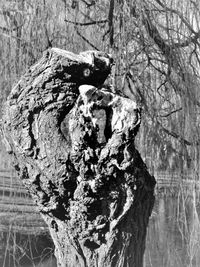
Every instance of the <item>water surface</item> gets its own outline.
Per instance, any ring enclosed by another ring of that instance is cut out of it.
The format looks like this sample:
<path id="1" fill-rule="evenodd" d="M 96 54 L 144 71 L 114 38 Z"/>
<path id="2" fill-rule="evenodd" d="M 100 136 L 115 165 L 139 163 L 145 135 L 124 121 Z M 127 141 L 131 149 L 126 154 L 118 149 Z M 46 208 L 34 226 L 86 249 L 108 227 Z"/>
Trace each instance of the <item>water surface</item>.
<path id="1" fill-rule="evenodd" d="M 200 267 L 200 223 L 199 219 L 200 213 L 200 198 L 198 192 L 193 187 L 188 189 L 180 187 L 173 191 L 169 186 L 157 192 L 155 204 L 149 223 L 146 242 L 146 249 L 144 259 L 144 267 Z M 56 261 L 53 255 L 53 251 L 54 247 L 45 224 L 30 198 L 26 195 L 20 195 L 19 191 L 17 195 L 15 190 L 11 195 L 0 190 L 0 267 L 56 267 Z"/>
<path id="2" fill-rule="evenodd" d="M 200 204 L 199 195 L 195 190 L 186 190 L 185 189 L 171 193 L 167 191 L 157 196 L 152 215 L 150 219 L 147 236 L 146 245 L 146 250 L 144 260 L 144 267 L 200 267 L 200 223 L 199 219 L 200 213 Z"/>

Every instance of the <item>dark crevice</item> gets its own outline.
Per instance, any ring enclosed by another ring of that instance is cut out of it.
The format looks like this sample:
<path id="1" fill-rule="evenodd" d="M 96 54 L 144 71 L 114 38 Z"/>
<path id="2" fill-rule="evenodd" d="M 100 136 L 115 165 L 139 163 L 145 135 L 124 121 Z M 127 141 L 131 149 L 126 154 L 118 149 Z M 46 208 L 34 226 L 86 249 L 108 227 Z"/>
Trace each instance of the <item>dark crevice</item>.
<path id="1" fill-rule="evenodd" d="M 111 124 L 113 113 L 113 111 L 111 107 L 107 107 L 105 108 L 106 114 L 106 124 L 104 132 L 104 134 L 107 142 L 111 137 L 112 135 L 112 129 Z"/>

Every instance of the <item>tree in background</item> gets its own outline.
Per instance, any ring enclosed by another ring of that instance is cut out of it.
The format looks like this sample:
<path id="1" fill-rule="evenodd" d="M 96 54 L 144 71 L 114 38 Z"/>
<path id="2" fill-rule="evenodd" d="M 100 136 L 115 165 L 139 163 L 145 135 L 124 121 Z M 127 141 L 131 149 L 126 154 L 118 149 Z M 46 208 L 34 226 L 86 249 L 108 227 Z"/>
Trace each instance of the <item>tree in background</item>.
<path id="1" fill-rule="evenodd" d="M 88 49 L 104 50 L 113 54 L 116 62 L 112 77 L 113 91 L 119 91 L 140 103 L 146 116 L 143 122 L 138 140 L 138 145 L 148 165 L 157 170 L 185 170 L 189 168 L 195 169 L 198 174 L 199 158 L 199 108 L 200 104 L 199 87 L 199 67 L 200 5 L 198 0 L 168 0 L 164 1 L 156 0 L 112 0 L 108 1 L 102 0 L 94 1 L 90 0 L 70 1 L 63 0 L 57 1 L 48 0 L 8 1 L 3 0 L 0 5 L 0 14 L 1 26 L 0 30 L 1 72 L 1 96 L 4 100 L 13 83 L 25 69 L 38 59 L 46 48 L 50 46 L 55 46 L 75 52 Z"/>

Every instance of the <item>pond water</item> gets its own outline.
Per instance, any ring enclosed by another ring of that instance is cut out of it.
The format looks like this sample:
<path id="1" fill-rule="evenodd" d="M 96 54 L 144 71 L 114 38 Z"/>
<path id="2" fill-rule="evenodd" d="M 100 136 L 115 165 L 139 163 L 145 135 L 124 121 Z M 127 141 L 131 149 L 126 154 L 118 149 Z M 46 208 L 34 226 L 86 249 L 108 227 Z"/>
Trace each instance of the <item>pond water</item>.
<path id="1" fill-rule="evenodd" d="M 144 267 L 195 267 L 200 266 L 200 201 L 199 196 L 194 189 L 189 191 L 180 189 L 176 192 L 163 191 L 157 193 L 155 204 L 149 223 L 146 244 L 146 250 L 144 258 Z M 33 208 L 24 207 L 24 212 L 22 209 L 17 211 L 14 203 L 6 207 L 6 203 L 5 198 L 1 198 L 0 207 L 0 267 L 56 267 L 56 261 L 53 255 L 53 245 L 48 233 L 47 229 L 39 214 L 35 210 L 33 213 Z"/>
<path id="2" fill-rule="evenodd" d="M 181 189 L 175 193 L 157 195 L 157 197 L 149 224 L 146 243 L 146 250 L 144 260 L 144 267 L 200 267 L 200 203 L 199 194 L 195 190 L 185 190 L 186 188 L 182 191 Z"/>

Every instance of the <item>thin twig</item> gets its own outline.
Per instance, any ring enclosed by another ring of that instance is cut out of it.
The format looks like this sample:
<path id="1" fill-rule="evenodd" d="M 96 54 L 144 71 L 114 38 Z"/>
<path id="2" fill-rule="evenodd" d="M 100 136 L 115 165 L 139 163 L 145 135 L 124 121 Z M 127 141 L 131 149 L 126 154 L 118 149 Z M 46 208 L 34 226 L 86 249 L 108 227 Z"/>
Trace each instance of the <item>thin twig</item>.
<path id="1" fill-rule="evenodd" d="M 182 42 L 176 43 L 175 42 L 172 46 L 177 48 L 182 47 L 180 48 L 186 47 L 192 43 L 196 43 L 198 41 L 196 40 L 200 38 L 200 31 L 199 31 L 192 37 L 190 37 L 186 40 Z"/>
<path id="2" fill-rule="evenodd" d="M 65 19 L 65 22 L 71 23 L 78 26 L 84 26 L 95 25 L 105 23 L 109 21 L 106 19 L 98 21 L 85 22 L 85 23 L 73 21 Z"/>
<path id="3" fill-rule="evenodd" d="M 195 34 L 196 33 L 190 24 L 187 20 L 178 10 L 171 8 L 168 7 L 163 3 L 159 0 L 156 0 L 157 3 L 162 7 L 163 7 L 164 11 L 168 11 L 177 15 L 181 20 L 188 28 L 188 30 L 189 28 L 191 32 Z"/>
<path id="4" fill-rule="evenodd" d="M 185 145 L 190 146 L 195 146 L 193 145 L 199 146 L 200 144 L 200 140 L 194 141 L 196 142 L 191 142 L 185 139 L 178 134 L 165 128 L 157 119 L 158 126 L 159 125 L 164 132 L 171 136 L 175 138 Z"/>
<path id="5" fill-rule="evenodd" d="M 76 29 L 77 34 L 86 42 L 93 48 L 98 51 L 101 51 L 94 45 L 85 37 L 77 30 L 79 29 Z"/>
<path id="6" fill-rule="evenodd" d="M 181 108 L 174 110 L 167 114 L 163 115 L 159 115 L 159 117 L 167 117 L 181 110 L 182 110 L 182 106 Z"/>

